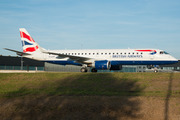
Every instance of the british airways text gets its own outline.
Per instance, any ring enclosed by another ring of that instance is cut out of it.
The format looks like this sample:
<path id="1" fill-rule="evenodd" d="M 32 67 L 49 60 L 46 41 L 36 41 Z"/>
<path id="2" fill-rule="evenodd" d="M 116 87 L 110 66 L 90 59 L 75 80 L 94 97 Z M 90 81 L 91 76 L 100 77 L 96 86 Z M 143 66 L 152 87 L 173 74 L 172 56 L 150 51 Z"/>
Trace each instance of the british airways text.
<path id="1" fill-rule="evenodd" d="M 116 58 L 143 58 L 143 56 L 141 55 L 114 55 L 111 57 Z"/>

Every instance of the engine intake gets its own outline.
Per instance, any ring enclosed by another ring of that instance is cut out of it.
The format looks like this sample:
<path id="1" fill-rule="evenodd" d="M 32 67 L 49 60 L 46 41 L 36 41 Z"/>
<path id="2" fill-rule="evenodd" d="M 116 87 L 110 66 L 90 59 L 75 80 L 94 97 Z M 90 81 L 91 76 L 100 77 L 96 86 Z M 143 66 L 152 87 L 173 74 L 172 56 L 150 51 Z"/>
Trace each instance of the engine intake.
<path id="1" fill-rule="evenodd" d="M 111 64 L 110 61 L 104 60 L 102 61 L 95 61 L 92 65 L 92 67 L 96 69 L 97 70 L 106 70 L 111 68 Z"/>

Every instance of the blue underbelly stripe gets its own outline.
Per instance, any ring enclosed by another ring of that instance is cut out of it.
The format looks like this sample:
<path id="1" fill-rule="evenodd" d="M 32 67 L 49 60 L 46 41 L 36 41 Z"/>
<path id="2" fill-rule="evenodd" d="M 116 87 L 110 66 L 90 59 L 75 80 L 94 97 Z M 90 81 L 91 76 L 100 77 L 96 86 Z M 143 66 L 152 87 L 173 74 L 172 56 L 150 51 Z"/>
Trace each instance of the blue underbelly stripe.
<path id="1" fill-rule="evenodd" d="M 179 61 L 110 61 L 111 63 L 111 65 L 157 65 L 172 64 L 176 63 Z M 83 64 L 77 63 L 74 61 L 59 61 L 53 60 L 55 61 L 42 61 L 45 62 L 56 64 L 65 65 L 75 65 L 80 66 Z"/>

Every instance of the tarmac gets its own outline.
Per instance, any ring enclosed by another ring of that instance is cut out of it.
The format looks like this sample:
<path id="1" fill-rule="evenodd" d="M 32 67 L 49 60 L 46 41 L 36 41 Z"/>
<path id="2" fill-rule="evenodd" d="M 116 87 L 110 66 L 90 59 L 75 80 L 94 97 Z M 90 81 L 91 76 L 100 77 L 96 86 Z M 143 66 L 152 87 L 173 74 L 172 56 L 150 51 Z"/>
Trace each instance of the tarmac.
<path id="1" fill-rule="evenodd" d="M 34 71 L 20 70 L 0 70 L 0 73 L 31 73 L 42 72 L 46 72 L 44 71 Z"/>

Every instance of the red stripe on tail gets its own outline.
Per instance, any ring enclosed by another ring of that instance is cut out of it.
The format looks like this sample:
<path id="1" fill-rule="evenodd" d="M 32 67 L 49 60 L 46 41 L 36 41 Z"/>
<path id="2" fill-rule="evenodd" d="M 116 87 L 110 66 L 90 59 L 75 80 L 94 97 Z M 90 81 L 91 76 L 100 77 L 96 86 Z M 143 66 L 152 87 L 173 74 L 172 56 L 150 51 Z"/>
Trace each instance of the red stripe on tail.
<path id="1" fill-rule="evenodd" d="M 21 38 L 25 38 L 32 42 L 35 42 L 32 37 L 21 31 L 20 30 L 20 34 Z"/>
<path id="2" fill-rule="evenodd" d="M 23 50 L 23 52 L 33 52 L 37 50 L 38 48 L 38 46 L 34 46 L 36 47 L 29 47 Z"/>

